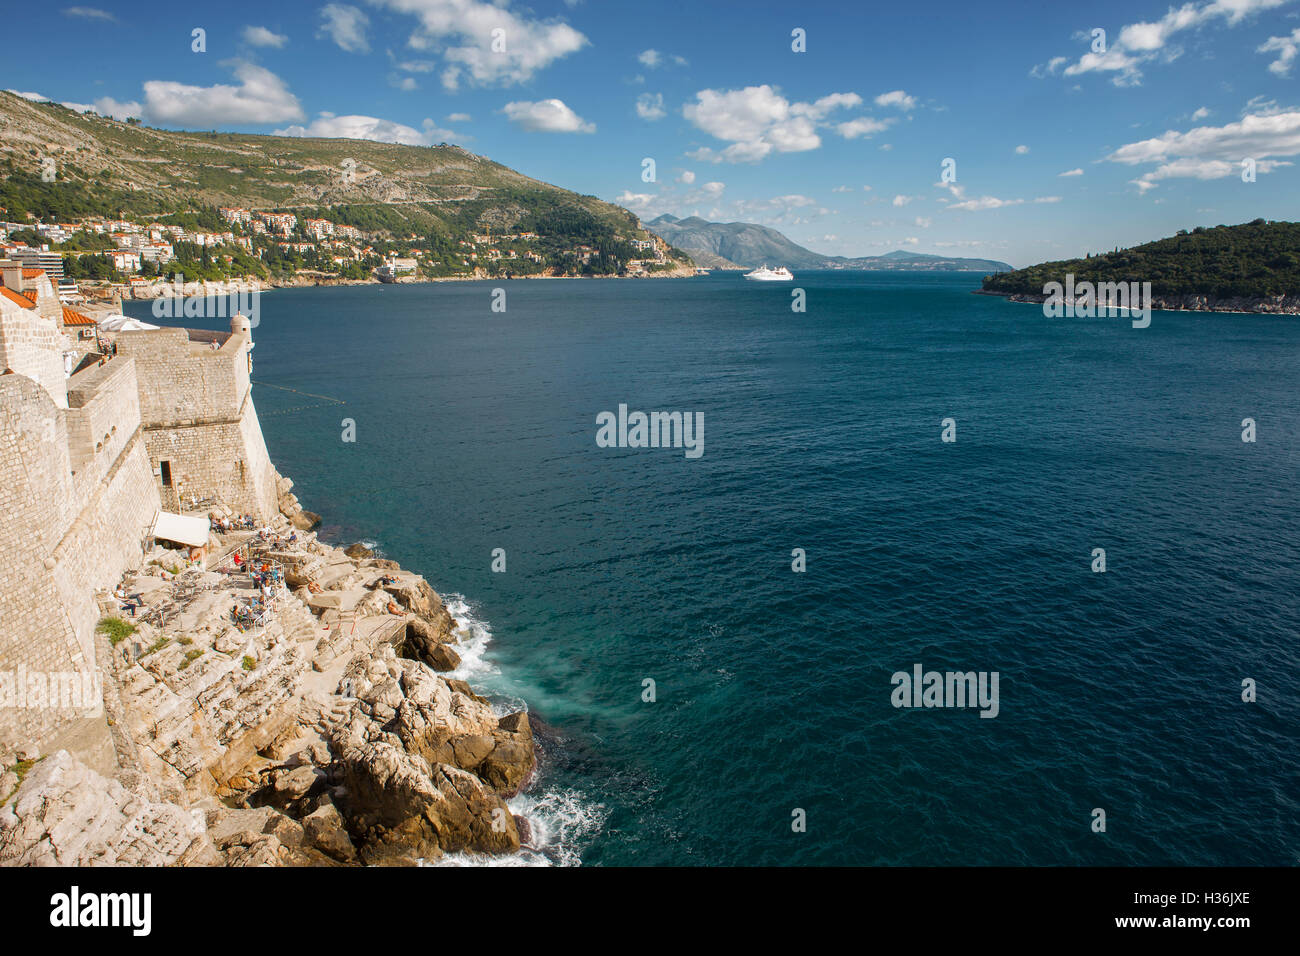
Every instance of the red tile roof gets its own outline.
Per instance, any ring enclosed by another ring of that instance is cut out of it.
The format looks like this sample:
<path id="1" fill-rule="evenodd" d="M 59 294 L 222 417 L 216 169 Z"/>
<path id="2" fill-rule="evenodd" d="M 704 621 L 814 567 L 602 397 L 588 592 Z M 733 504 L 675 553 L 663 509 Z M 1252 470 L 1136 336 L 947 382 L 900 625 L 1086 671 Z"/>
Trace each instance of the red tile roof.
<path id="1" fill-rule="evenodd" d="M 95 321 L 89 317 L 65 306 L 62 310 L 64 326 L 92 326 L 97 325 Z"/>
<path id="2" fill-rule="evenodd" d="M 44 269 L 23 268 L 22 273 L 22 277 L 25 279 L 34 279 L 44 274 Z"/>
<path id="3" fill-rule="evenodd" d="M 0 294 L 26 309 L 33 309 L 37 306 L 35 301 L 6 287 L 0 286 Z"/>

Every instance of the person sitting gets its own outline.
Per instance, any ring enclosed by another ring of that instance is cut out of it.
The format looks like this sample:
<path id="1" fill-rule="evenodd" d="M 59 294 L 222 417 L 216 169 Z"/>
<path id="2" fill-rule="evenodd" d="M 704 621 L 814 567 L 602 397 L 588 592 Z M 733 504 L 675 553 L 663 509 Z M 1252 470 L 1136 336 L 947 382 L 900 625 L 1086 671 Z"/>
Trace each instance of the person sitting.
<path id="1" fill-rule="evenodd" d="M 144 604 L 139 594 L 130 595 L 120 586 L 114 591 L 114 595 L 120 602 L 120 610 L 128 611 L 132 617 L 135 617 L 136 609 Z"/>

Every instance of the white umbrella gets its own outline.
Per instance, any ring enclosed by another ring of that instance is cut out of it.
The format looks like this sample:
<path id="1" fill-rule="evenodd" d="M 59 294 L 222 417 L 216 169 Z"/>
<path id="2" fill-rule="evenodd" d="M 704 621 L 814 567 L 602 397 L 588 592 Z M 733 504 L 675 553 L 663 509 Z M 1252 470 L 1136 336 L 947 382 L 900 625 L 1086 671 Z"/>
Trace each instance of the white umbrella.
<path id="1" fill-rule="evenodd" d="M 159 329 L 160 327 L 119 314 L 109 316 L 98 323 L 100 328 L 105 331 L 115 332 Z"/>

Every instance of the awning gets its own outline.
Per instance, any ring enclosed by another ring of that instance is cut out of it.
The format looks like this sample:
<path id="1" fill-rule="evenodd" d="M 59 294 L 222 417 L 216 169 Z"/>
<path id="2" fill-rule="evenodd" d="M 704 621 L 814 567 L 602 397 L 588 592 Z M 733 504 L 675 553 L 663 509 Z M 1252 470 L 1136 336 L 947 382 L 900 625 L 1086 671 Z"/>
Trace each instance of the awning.
<path id="1" fill-rule="evenodd" d="M 186 545 L 192 547 L 204 547 L 208 541 L 210 525 L 208 518 L 185 516 L 160 510 L 155 517 L 150 533 L 152 537 Z"/>
<path id="2" fill-rule="evenodd" d="M 98 322 L 100 330 L 113 332 L 147 330 L 157 330 L 159 326 L 144 322 L 119 314 L 112 314 Z"/>

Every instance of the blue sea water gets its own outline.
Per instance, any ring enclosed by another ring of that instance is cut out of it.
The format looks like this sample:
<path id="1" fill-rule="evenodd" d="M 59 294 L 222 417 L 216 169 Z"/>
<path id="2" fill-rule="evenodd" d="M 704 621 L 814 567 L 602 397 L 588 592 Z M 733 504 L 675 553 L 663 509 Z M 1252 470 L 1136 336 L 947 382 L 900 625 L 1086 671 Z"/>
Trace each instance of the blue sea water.
<path id="1" fill-rule="evenodd" d="M 789 285 L 746 283 L 733 273 L 686 280 L 480 282 L 273 291 L 261 297 L 253 389 L 271 456 L 334 541 L 368 540 L 450 596 L 472 633 L 464 674 L 508 708 L 525 702 L 544 732 L 540 775 L 513 806 L 533 820 L 539 847 L 524 860 L 591 865 L 794 864 L 1293 864 L 1299 859 L 1300 561 L 1295 495 L 1300 433 L 1300 319 L 1156 312 L 1147 330 L 1122 319 L 1044 319 L 1040 308 L 977 295 L 973 274 L 800 273 L 808 311 L 792 313 Z M 705 452 L 597 447 L 596 415 L 619 407 L 703 413 Z M 891 674 L 923 668 L 1000 673 L 1000 712 L 893 707 Z M 494 287 L 507 289 L 507 312 L 490 310 Z M 1257 420 L 1258 442 L 1241 441 L 1245 417 Z M 956 419 L 956 443 L 939 440 L 946 417 Z M 1105 548 L 1107 572 L 1092 572 L 1092 550 Z M 793 548 L 806 549 L 807 571 L 792 572 Z M 343 418 L 355 420 L 356 443 L 342 442 Z M 490 571 L 496 548 L 506 550 L 506 573 Z M 1106 832 L 1092 832 L 1095 807 L 1106 810 Z M 1245 678 L 1257 682 L 1257 701 L 1242 702 Z M 806 833 L 791 827 L 797 809 L 806 812 Z"/>

